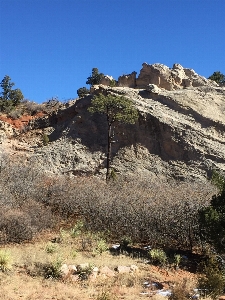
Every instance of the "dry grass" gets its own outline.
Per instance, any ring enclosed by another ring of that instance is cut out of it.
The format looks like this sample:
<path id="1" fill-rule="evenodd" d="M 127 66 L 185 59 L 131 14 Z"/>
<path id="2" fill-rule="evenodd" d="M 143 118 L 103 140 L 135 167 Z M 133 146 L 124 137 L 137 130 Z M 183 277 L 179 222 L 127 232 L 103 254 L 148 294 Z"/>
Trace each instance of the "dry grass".
<path id="1" fill-rule="evenodd" d="M 185 271 L 177 272 L 158 268 L 124 255 L 112 256 L 109 252 L 105 252 L 101 255 L 96 251 L 98 244 L 103 238 L 120 242 L 126 237 L 135 243 L 147 242 L 153 247 L 164 245 L 190 249 L 191 244 L 198 245 L 198 233 L 194 231 L 196 225 L 198 208 L 207 205 L 213 188 L 205 184 L 200 185 L 151 182 L 147 180 L 128 181 L 122 180 L 107 185 L 98 179 L 69 178 L 60 176 L 47 177 L 33 167 L 25 166 L 2 160 L 2 167 L 0 181 L 0 201 L 1 205 L 0 222 L 0 241 L 11 254 L 12 262 L 12 269 L 5 273 L 0 273 L 0 284 L 1 294 L 0 299 L 84 299 L 102 300 L 125 299 L 129 300 L 144 299 L 140 294 L 143 290 L 143 281 L 148 280 L 162 283 L 164 287 L 169 288 L 175 282 L 187 277 L 191 284 L 195 285 L 195 276 Z M 140 270 L 134 275 L 118 275 L 109 280 L 99 277 L 95 282 L 85 281 L 72 283 L 67 281 L 44 279 L 43 266 L 52 263 L 57 260 L 69 264 L 89 263 L 98 267 L 107 266 L 112 269 L 119 265 L 126 265 L 136 264 Z M 188 241 L 187 228 L 193 228 L 194 239 Z M 79 217 L 83 220 L 84 228 L 78 228 L 74 223 Z M 6 244 L 10 242 L 17 242 L 22 244 Z M 105 235 L 98 234 L 100 229 Z M 70 230 L 74 229 L 72 238 Z M 23 243 L 25 239 L 31 242 Z"/>
<path id="2" fill-rule="evenodd" d="M 120 299 L 135 300 L 144 298 L 140 294 L 143 290 L 143 282 L 147 280 L 152 281 L 160 282 L 166 287 L 186 276 L 193 283 L 195 279 L 193 274 L 183 271 L 176 272 L 171 270 L 167 271 L 163 269 L 147 264 L 141 260 L 137 260 L 125 255 L 113 256 L 107 251 L 99 255 L 93 255 L 91 247 L 85 251 L 81 251 L 80 243 L 83 236 L 79 235 L 75 238 L 70 237 L 69 230 L 63 232 L 63 237 L 60 243 L 56 243 L 56 251 L 52 253 L 47 253 L 46 246 L 52 239 L 60 234 L 47 232 L 31 243 L 26 243 L 18 245 L 8 245 L 3 248 L 10 252 L 13 265 L 12 269 L 7 273 L 0 273 L 0 278 L 1 300 L 15 300 L 19 299 L 42 300 L 49 299 L 62 300 L 67 299 L 86 300 L 90 299 L 97 300 L 116 300 Z M 124 265 L 128 266 L 133 264 L 137 265 L 139 269 L 137 273 L 131 274 L 119 274 L 112 278 L 106 278 L 99 276 L 96 281 L 87 280 L 78 282 L 44 279 L 43 275 L 37 267 L 38 263 L 44 264 L 54 260 L 60 257 L 64 263 L 73 264 L 90 263 L 98 267 L 107 266 L 112 269 L 119 265 Z M 155 295 L 152 299 L 159 300 L 163 298 L 159 295 Z M 75 256 L 73 251 L 77 251 Z"/>

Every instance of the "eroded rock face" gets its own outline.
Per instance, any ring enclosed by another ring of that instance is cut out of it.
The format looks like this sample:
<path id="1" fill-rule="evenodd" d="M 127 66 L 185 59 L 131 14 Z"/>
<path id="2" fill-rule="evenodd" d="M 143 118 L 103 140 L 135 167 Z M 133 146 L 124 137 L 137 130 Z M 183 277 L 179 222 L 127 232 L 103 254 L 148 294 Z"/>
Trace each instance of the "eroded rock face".
<path id="1" fill-rule="evenodd" d="M 135 71 L 133 72 L 132 73 L 127 75 L 123 75 L 118 78 L 118 86 L 125 87 L 135 88 L 136 86 L 136 75 L 137 73 Z"/>
<path id="2" fill-rule="evenodd" d="M 112 148 L 112 161 L 113 167 L 117 173 L 135 176 L 173 178 L 181 180 L 206 180 L 212 169 L 225 170 L 225 120 L 224 116 L 225 106 L 225 89 L 198 75 L 192 70 L 186 69 L 179 65 L 174 65 L 173 69 L 160 65 L 150 66 L 146 65 L 140 77 L 145 88 L 113 87 L 102 85 L 92 87 L 92 94 L 84 98 L 67 103 L 51 115 L 30 121 L 26 131 L 20 137 L 14 136 L 14 142 L 19 140 L 23 149 L 29 157 L 31 163 L 35 162 L 47 171 L 56 174 L 69 174 L 77 176 L 84 175 L 92 175 L 104 178 L 106 170 L 107 136 L 107 123 L 105 115 L 91 114 L 87 110 L 90 105 L 93 96 L 100 93 L 107 94 L 122 95 L 132 100 L 139 112 L 139 121 L 134 125 L 127 125 L 119 124 L 115 129 L 115 138 Z M 49 136 L 50 142 L 45 147 L 41 141 L 43 133 Z M 8 139 L 3 130 L 4 139 Z M 150 83 L 149 74 L 153 75 Z M 13 138 L 11 136 L 9 141 L 13 142 Z"/>
<path id="3" fill-rule="evenodd" d="M 150 84 L 154 84 L 161 88 L 168 90 L 173 90 L 185 88 L 193 86 L 194 87 L 202 86 L 206 85 L 211 86 L 218 86 L 216 83 L 206 79 L 206 78 L 197 74 L 194 70 L 190 69 L 183 68 L 180 64 L 174 64 L 172 70 L 166 66 L 162 64 L 154 64 L 150 65 L 146 63 L 144 63 L 139 75 L 136 81 L 136 88 L 146 88 Z"/>
<path id="4" fill-rule="evenodd" d="M 112 76 L 106 75 L 101 79 L 99 84 L 106 85 L 106 86 L 110 86 L 112 83 L 113 81 L 114 83 L 114 78 Z"/>

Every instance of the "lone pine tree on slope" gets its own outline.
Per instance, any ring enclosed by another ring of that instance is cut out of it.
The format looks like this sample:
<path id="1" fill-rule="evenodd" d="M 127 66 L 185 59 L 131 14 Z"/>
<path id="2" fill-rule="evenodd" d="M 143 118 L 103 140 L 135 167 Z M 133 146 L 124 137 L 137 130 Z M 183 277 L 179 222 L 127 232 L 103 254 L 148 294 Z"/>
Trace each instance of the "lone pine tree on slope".
<path id="1" fill-rule="evenodd" d="M 114 134 L 113 135 L 112 127 L 115 126 L 115 122 L 120 123 L 133 124 L 137 121 L 138 117 L 138 113 L 137 109 L 133 106 L 133 102 L 129 99 L 122 96 L 118 96 L 109 94 L 106 96 L 102 94 L 97 95 L 99 96 L 95 96 L 92 100 L 91 105 L 88 109 L 89 112 L 94 113 L 98 113 L 106 115 L 107 121 L 107 131 L 108 135 L 107 140 L 107 166 L 106 181 L 108 182 L 110 178 L 110 173 L 112 142 Z"/>

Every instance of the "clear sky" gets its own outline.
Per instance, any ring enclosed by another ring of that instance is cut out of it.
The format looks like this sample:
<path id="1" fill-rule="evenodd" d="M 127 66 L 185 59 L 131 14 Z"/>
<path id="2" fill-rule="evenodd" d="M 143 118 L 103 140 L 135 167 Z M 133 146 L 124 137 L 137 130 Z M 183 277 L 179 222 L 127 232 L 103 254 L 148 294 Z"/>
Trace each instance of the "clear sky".
<path id="1" fill-rule="evenodd" d="M 15 88 L 20 88 L 27 99 L 40 103 L 57 96 L 62 101 L 77 97 L 77 89 L 86 85 L 86 81 L 93 67 L 97 67 L 101 73 L 113 76 L 116 80 L 121 74 L 128 74 L 134 71 L 139 72 L 144 62 L 151 64 L 156 63 L 162 63 L 170 67 L 175 63 L 179 63 L 185 67 L 194 69 L 198 74 L 208 77 L 215 71 L 220 71 L 225 75 L 225 0 L 0 0 L 0 82 L 6 74 L 16 83 Z"/>

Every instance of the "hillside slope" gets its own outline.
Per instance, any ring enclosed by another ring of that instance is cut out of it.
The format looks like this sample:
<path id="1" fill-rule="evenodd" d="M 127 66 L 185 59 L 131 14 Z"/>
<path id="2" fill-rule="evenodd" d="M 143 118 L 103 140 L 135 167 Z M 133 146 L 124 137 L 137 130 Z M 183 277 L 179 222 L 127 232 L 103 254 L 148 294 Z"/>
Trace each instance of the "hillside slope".
<path id="1" fill-rule="evenodd" d="M 74 100 L 62 105 L 55 111 L 43 117 L 31 119 L 23 133 L 16 130 L 12 126 L 1 120 L 0 126 L 1 148 L 2 153 L 6 153 L 25 155 L 29 161 L 37 163 L 48 172 L 78 175 L 94 175 L 103 177 L 106 171 L 106 151 L 107 141 L 106 120 L 104 116 L 96 114 L 91 115 L 87 110 L 93 96 L 101 92 L 122 95 L 133 100 L 139 112 L 139 121 L 134 125 L 119 125 L 115 131 L 115 143 L 113 143 L 113 167 L 117 173 L 124 174 L 146 176 L 172 177 L 181 180 L 203 180 L 211 173 L 212 169 L 220 169 L 225 171 L 225 121 L 224 117 L 225 105 L 225 88 L 196 74 L 193 70 L 184 69 L 178 64 L 171 70 L 158 65 L 151 67 L 151 74 L 146 75 L 145 64 L 136 82 L 141 82 L 141 87 L 132 83 L 134 87 L 124 86 L 110 87 L 106 85 L 93 86 L 91 94 L 83 98 Z M 47 146 L 43 146 L 42 141 L 43 132 L 49 136 L 50 142 Z M 153 75 L 156 68 L 158 83 Z M 121 85 L 119 80 L 117 85 Z M 127 82 L 129 83 L 129 74 Z"/>

